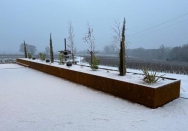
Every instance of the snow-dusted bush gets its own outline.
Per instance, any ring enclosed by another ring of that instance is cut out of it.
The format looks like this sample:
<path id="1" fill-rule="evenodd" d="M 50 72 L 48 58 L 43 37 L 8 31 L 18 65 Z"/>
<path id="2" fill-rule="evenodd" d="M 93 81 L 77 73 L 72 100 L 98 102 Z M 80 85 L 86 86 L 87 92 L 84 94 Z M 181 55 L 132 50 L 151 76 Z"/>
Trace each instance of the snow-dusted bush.
<path id="1" fill-rule="evenodd" d="M 98 65 L 100 64 L 100 58 L 95 57 L 95 55 L 93 55 L 92 62 L 90 64 L 92 69 L 98 69 Z"/>
<path id="2" fill-rule="evenodd" d="M 148 72 L 147 68 L 144 67 L 142 70 L 144 75 L 143 81 L 145 81 L 147 83 L 155 83 L 161 78 L 166 74 L 159 76 L 157 76 L 157 72 L 155 71 L 149 73 L 149 70 Z"/>
<path id="3" fill-rule="evenodd" d="M 65 54 L 61 53 L 59 55 L 59 64 L 64 64 L 63 58 L 64 60 L 64 55 Z"/>
<path id="4" fill-rule="evenodd" d="M 39 53 L 40 60 L 44 61 L 46 58 L 46 54 L 44 53 Z"/>
<path id="5" fill-rule="evenodd" d="M 30 53 L 28 53 L 28 58 L 31 59 L 32 58 L 32 54 Z"/>

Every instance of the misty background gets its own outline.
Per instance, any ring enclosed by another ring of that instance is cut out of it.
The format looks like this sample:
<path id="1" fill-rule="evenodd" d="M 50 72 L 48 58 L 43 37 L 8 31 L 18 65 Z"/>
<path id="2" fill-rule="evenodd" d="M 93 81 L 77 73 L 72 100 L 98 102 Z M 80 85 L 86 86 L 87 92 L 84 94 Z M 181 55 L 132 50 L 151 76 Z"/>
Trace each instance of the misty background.
<path id="1" fill-rule="evenodd" d="M 74 43 L 78 51 L 86 50 L 88 46 L 82 39 L 87 30 L 87 22 L 94 26 L 93 27 L 95 39 L 95 44 L 96 50 L 103 50 L 105 46 L 111 44 L 113 32 L 111 27 L 113 26 L 115 20 L 119 21 L 122 25 L 124 16 L 126 19 L 126 39 L 129 43 L 127 47 L 129 49 L 141 48 L 150 49 L 159 49 L 161 45 L 168 47 L 182 46 L 188 43 L 188 0 L 155 0 L 157 1 L 144 0 L 70 0 L 0 0 L 0 53 L 19 53 L 19 46 L 25 40 L 27 44 L 36 46 L 38 52 L 44 52 L 46 46 L 49 46 L 50 33 L 52 33 L 52 38 L 54 53 L 60 50 L 64 49 L 64 38 L 68 38 L 68 24 L 71 20 L 74 30 L 75 37 L 74 39 Z"/>

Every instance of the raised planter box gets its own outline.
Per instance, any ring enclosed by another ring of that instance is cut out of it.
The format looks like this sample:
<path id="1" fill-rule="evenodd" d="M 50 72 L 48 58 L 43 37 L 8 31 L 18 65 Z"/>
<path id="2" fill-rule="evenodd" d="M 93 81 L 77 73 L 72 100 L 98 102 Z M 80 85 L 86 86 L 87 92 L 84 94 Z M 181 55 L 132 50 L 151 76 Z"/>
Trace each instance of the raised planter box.
<path id="1" fill-rule="evenodd" d="M 160 86 L 156 88 L 153 88 L 146 85 L 138 84 L 131 83 L 114 79 L 104 77 L 83 72 L 68 69 L 59 67 L 53 66 L 49 64 L 41 63 L 30 60 L 24 59 L 17 59 L 18 64 L 21 63 L 27 65 L 31 68 L 47 73 L 53 75 L 81 84 L 95 89 L 103 92 L 108 93 L 121 98 L 127 99 L 134 102 L 145 105 L 151 108 L 156 108 L 165 104 L 179 97 L 180 95 L 180 80 L 173 79 L 167 78 L 165 79 L 169 79 L 173 82 L 171 82 L 165 85 Z"/>

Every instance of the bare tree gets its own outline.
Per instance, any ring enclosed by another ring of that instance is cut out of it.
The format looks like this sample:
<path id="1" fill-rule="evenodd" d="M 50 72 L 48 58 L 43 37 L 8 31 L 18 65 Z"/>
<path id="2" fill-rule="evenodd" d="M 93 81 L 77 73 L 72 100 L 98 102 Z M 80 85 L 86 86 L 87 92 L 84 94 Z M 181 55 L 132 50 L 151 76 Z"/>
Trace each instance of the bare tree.
<path id="1" fill-rule="evenodd" d="M 68 47 L 69 47 L 72 54 L 72 60 L 74 64 L 74 56 L 76 52 L 75 51 L 76 47 L 74 45 L 74 29 L 71 21 L 70 20 L 68 27 L 68 32 L 69 34 L 68 38 L 69 42 Z"/>
<path id="2" fill-rule="evenodd" d="M 110 50 L 110 46 L 106 45 L 106 47 L 105 45 L 103 49 L 105 54 L 110 54 L 111 52 Z"/>
<path id="3" fill-rule="evenodd" d="M 114 23 L 112 27 L 110 28 L 112 28 L 112 32 L 114 33 L 112 37 L 111 47 L 112 46 L 114 50 L 114 52 L 116 55 L 120 55 L 119 54 L 120 47 L 119 49 L 120 46 L 119 46 L 121 42 L 122 38 L 122 33 L 121 35 L 122 31 L 122 30 L 120 22 L 118 20 L 114 20 Z M 127 47 L 130 42 L 129 43 L 126 39 L 125 44 L 125 49 Z"/>
<path id="4" fill-rule="evenodd" d="M 160 59 L 164 60 L 165 58 L 165 56 L 166 54 L 164 45 L 162 45 L 159 47 L 158 54 L 158 59 Z"/>
<path id="5" fill-rule="evenodd" d="M 47 54 L 47 58 L 48 57 L 50 50 L 49 46 L 48 45 L 45 49 L 45 53 Z"/>
<path id="6" fill-rule="evenodd" d="M 115 50 L 115 52 L 113 53 L 118 54 L 119 54 L 119 44 L 120 44 L 122 39 L 121 36 L 121 27 L 120 22 L 119 22 L 116 20 L 114 20 L 114 23 L 112 27 L 111 26 L 113 33 L 114 31 L 114 35 L 112 37 L 112 45 L 111 43 L 112 46 Z"/>
<path id="7" fill-rule="evenodd" d="M 24 43 L 23 42 L 20 46 L 19 52 L 20 50 L 20 52 L 24 52 L 24 44 L 25 43 L 26 48 L 27 52 L 32 54 L 33 56 L 37 50 L 36 46 L 27 44 L 26 45 L 25 40 Z"/>
<path id="8" fill-rule="evenodd" d="M 77 50 L 75 46 L 73 51 L 75 55 L 77 52 Z"/>
<path id="9" fill-rule="evenodd" d="M 114 47 L 110 45 L 105 45 L 107 46 L 104 46 L 103 50 L 105 54 L 113 54 L 115 51 Z"/>
<path id="10" fill-rule="evenodd" d="M 92 64 L 92 60 L 93 54 L 97 53 L 95 51 L 94 39 L 95 40 L 93 33 L 93 27 L 89 25 L 91 24 L 87 23 L 87 32 L 84 36 L 83 38 L 84 42 L 85 42 L 89 45 L 89 49 L 87 50 L 87 54 L 88 52 L 91 56 L 91 66 Z"/>

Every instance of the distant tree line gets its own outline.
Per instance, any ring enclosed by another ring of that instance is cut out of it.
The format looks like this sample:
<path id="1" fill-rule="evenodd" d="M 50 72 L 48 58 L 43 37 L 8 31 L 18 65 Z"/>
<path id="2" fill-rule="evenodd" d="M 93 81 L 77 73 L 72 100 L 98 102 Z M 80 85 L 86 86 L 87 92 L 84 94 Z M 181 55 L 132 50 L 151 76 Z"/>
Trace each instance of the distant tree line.
<path id="1" fill-rule="evenodd" d="M 182 62 L 172 61 L 154 60 L 149 59 L 145 60 L 139 58 L 129 57 L 127 58 L 126 59 L 126 67 L 132 69 L 138 69 L 140 70 L 144 68 L 145 66 L 148 70 L 153 71 L 168 73 L 183 74 L 187 75 L 188 73 L 188 62 Z M 101 54 L 100 55 L 100 64 L 102 65 L 109 66 L 118 67 L 119 60 L 118 56 L 108 56 Z M 85 61 L 89 62 L 90 59 L 89 56 L 84 56 L 85 60 Z"/>
<path id="2" fill-rule="evenodd" d="M 188 62 L 188 44 L 185 44 L 185 45 L 177 47 L 171 48 L 173 49 L 169 52 L 167 60 L 172 61 L 177 60 L 175 61 L 179 61 Z"/>
<path id="3" fill-rule="evenodd" d="M 166 47 L 163 45 L 162 45 L 157 49 L 146 49 L 142 48 L 132 49 L 126 49 L 126 54 L 127 56 L 136 57 L 144 59 L 153 59 L 160 60 L 171 61 L 175 61 L 188 62 L 188 44 L 186 44 L 182 46 L 172 47 L 174 48 Z M 112 45 L 106 45 L 103 50 L 104 53 L 107 54 L 114 54 L 115 50 Z"/>

